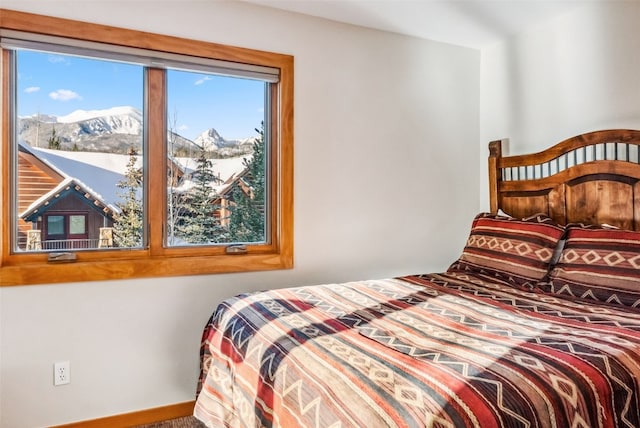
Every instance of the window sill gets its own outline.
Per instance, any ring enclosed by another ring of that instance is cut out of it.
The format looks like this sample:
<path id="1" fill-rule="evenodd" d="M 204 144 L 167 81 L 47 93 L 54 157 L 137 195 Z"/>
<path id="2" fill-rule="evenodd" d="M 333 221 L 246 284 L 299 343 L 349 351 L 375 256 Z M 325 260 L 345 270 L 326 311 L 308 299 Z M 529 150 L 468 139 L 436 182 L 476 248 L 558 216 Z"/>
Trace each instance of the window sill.
<path id="1" fill-rule="evenodd" d="M 217 256 L 153 257 L 134 259 L 94 261 L 78 261 L 66 263 L 29 263 L 17 265 L 7 265 L 0 267 L 0 286 L 11 286 L 60 283 L 67 282 L 78 282 L 155 277 L 183 276 L 288 269 L 293 268 L 293 255 L 279 253 L 270 253 L 266 254 L 253 254 L 223 255 Z"/>

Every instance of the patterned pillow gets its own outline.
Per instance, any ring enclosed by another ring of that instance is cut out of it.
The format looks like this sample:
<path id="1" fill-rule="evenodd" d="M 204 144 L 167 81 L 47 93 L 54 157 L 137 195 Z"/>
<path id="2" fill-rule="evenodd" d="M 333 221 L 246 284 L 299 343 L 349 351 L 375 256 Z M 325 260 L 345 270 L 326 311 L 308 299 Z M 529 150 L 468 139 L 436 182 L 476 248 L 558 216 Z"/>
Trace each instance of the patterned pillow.
<path id="1" fill-rule="evenodd" d="M 544 291 L 581 298 L 636 307 L 640 307 L 640 232 L 609 228 L 585 227 L 570 224 L 567 228 L 567 238 L 559 260 L 550 273 L 548 283 L 540 285 Z"/>
<path id="2" fill-rule="evenodd" d="M 448 271 L 465 271 L 487 275 L 506 281 L 516 286 L 532 288 L 548 274 L 550 261 L 559 241 L 564 233 L 564 228 L 544 214 L 539 214 L 523 219 L 495 215 L 487 213 L 480 213 L 473 221 L 469 238 L 460 258 L 449 267 Z"/>

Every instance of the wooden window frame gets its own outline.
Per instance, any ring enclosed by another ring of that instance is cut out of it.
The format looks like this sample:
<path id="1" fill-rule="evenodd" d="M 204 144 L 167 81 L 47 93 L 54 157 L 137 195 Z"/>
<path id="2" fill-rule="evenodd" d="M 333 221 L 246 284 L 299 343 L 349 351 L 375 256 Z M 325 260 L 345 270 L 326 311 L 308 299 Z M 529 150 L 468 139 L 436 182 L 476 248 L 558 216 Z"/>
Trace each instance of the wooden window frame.
<path id="1" fill-rule="evenodd" d="M 166 208 L 166 197 L 150 197 L 147 204 L 148 222 L 148 247 L 143 249 L 83 251 L 76 253 L 76 260 L 72 263 L 49 262 L 47 253 L 13 253 L 11 246 L 12 226 L 11 198 L 15 197 L 13 189 L 10 134 L 12 115 L 9 97 L 8 66 L 9 52 L 2 51 L 0 74 L 2 78 L 1 131 L 1 143 L 0 185 L 2 189 L 0 215 L 0 286 L 188 275 L 283 269 L 293 268 L 293 56 L 268 52 L 84 22 L 0 9 L 0 29 L 14 30 L 133 48 L 152 50 L 276 68 L 281 72 L 279 81 L 270 85 L 271 93 L 269 165 L 269 238 L 266 244 L 247 245 L 247 253 L 227 254 L 224 246 L 190 247 L 173 248 L 164 246 L 163 230 Z M 148 152 L 148 165 L 162 165 L 166 163 L 166 112 L 162 110 L 163 103 L 153 102 L 147 112 L 149 123 L 161 123 L 165 126 L 148 126 L 148 145 L 157 148 Z M 149 195 L 166 195 L 166 171 L 162 168 L 149 168 L 145 188 Z M 148 68 L 147 77 L 150 90 L 149 97 L 165 96 L 166 81 L 161 70 Z"/>

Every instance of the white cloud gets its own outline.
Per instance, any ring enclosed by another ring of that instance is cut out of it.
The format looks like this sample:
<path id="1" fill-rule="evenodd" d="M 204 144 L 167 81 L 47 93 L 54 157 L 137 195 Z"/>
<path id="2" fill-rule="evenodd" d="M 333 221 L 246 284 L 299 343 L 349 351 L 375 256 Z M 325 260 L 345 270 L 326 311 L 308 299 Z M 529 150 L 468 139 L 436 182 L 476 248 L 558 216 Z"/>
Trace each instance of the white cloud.
<path id="1" fill-rule="evenodd" d="M 62 56 L 56 55 L 49 55 L 48 57 L 48 61 L 51 63 L 66 63 L 68 62 L 66 58 Z"/>
<path id="2" fill-rule="evenodd" d="M 189 129 L 189 126 L 187 125 L 183 125 L 179 126 L 178 130 L 181 131 L 185 131 Z"/>
<path id="3" fill-rule="evenodd" d="M 31 86 L 33 87 L 29 87 L 25 88 L 24 92 L 27 93 L 34 93 L 40 91 L 41 88 L 36 86 Z"/>
<path id="4" fill-rule="evenodd" d="M 82 99 L 82 97 L 74 91 L 65 89 L 60 89 L 56 91 L 49 93 L 49 97 L 55 100 L 63 101 L 67 101 L 75 99 L 80 100 Z"/>
<path id="5" fill-rule="evenodd" d="M 196 80 L 194 84 L 196 85 L 200 85 L 207 81 L 212 79 L 211 77 L 207 76 L 204 77 L 200 79 Z"/>

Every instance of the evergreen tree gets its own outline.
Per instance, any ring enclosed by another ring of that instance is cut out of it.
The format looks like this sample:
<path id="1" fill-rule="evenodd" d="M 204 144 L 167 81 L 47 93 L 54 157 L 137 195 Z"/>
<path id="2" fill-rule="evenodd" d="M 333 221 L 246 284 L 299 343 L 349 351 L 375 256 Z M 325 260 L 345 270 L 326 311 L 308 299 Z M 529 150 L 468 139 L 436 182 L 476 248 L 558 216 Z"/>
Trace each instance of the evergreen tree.
<path id="1" fill-rule="evenodd" d="M 48 140 L 48 148 L 51 149 L 59 150 L 61 147 L 60 139 L 58 135 L 56 133 L 55 126 L 54 128 L 53 126 L 51 135 Z"/>
<path id="2" fill-rule="evenodd" d="M 129 151 L 129 159 L 124 179 L 117 183 L 117 187 L 122 190 L 117 195 L 122 199 L 115 204 L 120 210 L 119 214 L 114 215 L 114 241 L 116 246 L 125 248 L 138 247 L 142 246 L 143 240 L 143 209 L 142 202 L 140 198 L 142 183 L 142 170 L 136 166 L 137 158 L 137 153 L 132 147 Z"/>
<path id="3" fill-rule="evenodd" d="M 265 159 L 264 128 L 263 122 L 260 130 L 256 129 L 259 135 L 254 142 L 252 159 L 244 159 L 243 163 L 247 172 L 242 179 L 247 187 L 243 189 L 241 185 L 236 186 L 232 193 L 234 203 L 231 207 L 229 230 L 229 235 L 230 242 L 265 242 L 265 172 L 266 168 Z"/>
<path id="4" fill-rule="evenodd" d="M 214 213 L 218 207 L 213 202 L 215 194 L 211 185 L 221 181 L 213 172 L 211 160 L 207 156 L 206 150 L 201 147 L 196 163 L 196 169 L 194 173 L 194 179 L 195 185 L 181 199 L 179 210 L 181 214 L 176 227 L 178 236 L 188 242 L 195 244 L 202 244 L 220 242 L 224 242 L 224 231 Z"/>

